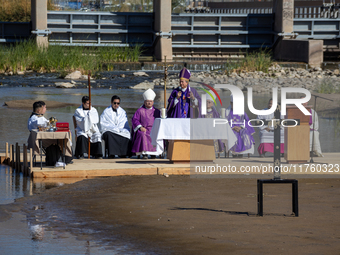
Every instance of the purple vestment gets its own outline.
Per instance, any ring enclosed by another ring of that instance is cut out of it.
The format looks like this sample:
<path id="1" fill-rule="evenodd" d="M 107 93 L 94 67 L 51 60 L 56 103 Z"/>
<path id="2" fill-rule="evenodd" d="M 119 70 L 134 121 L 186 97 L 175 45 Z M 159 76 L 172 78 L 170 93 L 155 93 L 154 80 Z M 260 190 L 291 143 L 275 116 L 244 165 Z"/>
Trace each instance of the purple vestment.
<path id="1" fill-rule="evenodd" d="M 246 113 L 243 114 L 245 115 L 240 115 L 234 114 L 232 109 L 231 108 L 228 117 L 227 115 L 228 123 L 229 123 L 231 128 L 236 127 L 234 126 L 244 127 L 239 131 L 241 132 L 238 132 L 234 130 L 233 131 L 236 136 L 238 140 L 236 145 L 231 148 L 230 150 L 234 152 L 241 153 L 251 148 L 253 144 L 255 144 L 254 138 L 253 138 L 252 134 L 254 134 L 255 130 L 250 126 L 248 124 L 249 119 Z"/>
<path id="2" fill-rule="evenodd" d="M 206 115 L 202 115 L 203 118 L 220 118 L 220 115 L 217 110 L 213 107 L 212 106 L 212 111 L 208 112 L 208 110 Z M 223 152 L 224 150 L 224 144 L 219 138 L 218 140 L 214 140 L 215 153 L 216 152 Z"/>
<path id="3" fill-rule="evenodd" d="M 152 109 L 148 109 L 143 105 L 142 107 L 137 110 L 132 119 L 132 150 L 130 150 L 134 153 L 143 152 L 149 151 L 147 152 L 152 152 L 156 151 L 156 147 L 153 147 L 151 143 L 151 139 L 150 134 L 155 118 L 160 118 L 160 111 L 152 106 Z M 135 130 L 138 126 L 142 126 L 142 127 L 146 128 L 146 132 L 143 132 L 139 130 Z"/>
<path id="4" fill-rule="evenodd" d="M 185 92 L 182 92 L 182 94 L 180 98 L 178 103 L 175 105 L 175 100 L 179 91 L 182 91 L 180 86 L 177 88 L 173 90 L 168 100 L 168 108 L 167 106 L 168 111 L 167 116 L 170 118 L 193 118 L 194 114 L 194 109 L 195 111 L 195 117 L 200 119 L 201 115 L 201 99 L 199 95 L 196 90 L 188 85 L 188 86 Z M 189 107 L 194 105 L 189 96 L 189 92 L 193 93 L 194 97 L 198 100 L 198 107 L 196 108 Z"/>

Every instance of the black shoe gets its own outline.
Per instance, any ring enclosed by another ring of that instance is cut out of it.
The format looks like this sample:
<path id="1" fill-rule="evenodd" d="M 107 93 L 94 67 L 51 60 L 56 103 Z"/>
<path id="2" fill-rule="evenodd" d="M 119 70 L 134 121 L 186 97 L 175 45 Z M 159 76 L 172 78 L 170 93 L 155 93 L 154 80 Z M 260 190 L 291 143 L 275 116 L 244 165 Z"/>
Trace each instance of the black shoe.
<path id="1" fill-rule="evenodd" d="M 108 159 L 109 158 L 110 159 L 114 159 L 115 157 L 115 155 L 109 155 Z"/>
<path id="2" fill-rule="evenodd" d="M 142 159 L 148 159 L 148 155 L 144 154 L 146 155 L 143 155 Z"/>
<path id="3" fill-rule="evenodd" d="M 84 156 L 83 155 L 79 155 L 75 157 L 78 159 L 84 159 Z"/>
<path id="4" fill-rule="evenodd" d="M 156 155 L 151 155 L 150 158 L 152 159 L 156 159 Z"/>
<path id="5" fill-rule="evenodd" d="M 69 161 L 71 162 L 66 163 L 66 165 L 75 163 L 73 161 Z"/>
<path id="6" fill-rule="evenodd" d="M 99 156 L 95 156 L 95 159 L 103 159 L 103 157 Z"/>

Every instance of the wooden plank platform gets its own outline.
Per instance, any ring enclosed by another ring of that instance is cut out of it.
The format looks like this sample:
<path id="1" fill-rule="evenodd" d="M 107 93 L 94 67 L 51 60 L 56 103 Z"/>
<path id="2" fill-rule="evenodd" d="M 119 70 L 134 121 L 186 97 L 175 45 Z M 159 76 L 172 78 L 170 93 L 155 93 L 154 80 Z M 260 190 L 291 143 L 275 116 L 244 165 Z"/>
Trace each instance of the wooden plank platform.
<path id="1" fill-rule="evenodd" d="M 47 167 L 43 165 L 43 170 L 40 169 L 40 163 L 38 158 L 36 166 L 32 168 L 32 178 L 89 178 L 115 176 L 128 175 L 182 175 L 227 174 L 231 175 L 238 174 L 246 175 L 257 174 L 266 174 L 273 175 L 273 173 L 267 172 L 254 172 L 266 166 L 273 166 L 273 157 L 260 158 L 258 157 L 242 158 L 221 158 L 217 159 L 213 162 L 194 162 L 183 164 L 173 164 L 167 159 L 150 159 L 146 160 L 133 158 L 117 159 L 81 159 L 83 160 L 74 159 L 72 164 L 67 165 L 65 168 Z M 281 172 L 282 176 L 289 174 L 317 174 L 340 175 L 340 171 L 335 167 L 340 165 L 340 153 L 324 153 L 324 157 L 317 157 L 313 159 L 315 163 L 301 164 L 288 164 L 283 158 L 281 163 L 284 168 Z M 194 170 L 198 167 L 221 166 L 232 167 L 235 172 L 231 171 L 224 172 L 218 171 L 212 173 L 208 172 L 199 173 Z M 246 167 L 249 171 L 240 171 Z M 4 155 L 0 154 L 2 160 Z M 322 169 L 327 170 L 327 172 L 322 171 Z"/>

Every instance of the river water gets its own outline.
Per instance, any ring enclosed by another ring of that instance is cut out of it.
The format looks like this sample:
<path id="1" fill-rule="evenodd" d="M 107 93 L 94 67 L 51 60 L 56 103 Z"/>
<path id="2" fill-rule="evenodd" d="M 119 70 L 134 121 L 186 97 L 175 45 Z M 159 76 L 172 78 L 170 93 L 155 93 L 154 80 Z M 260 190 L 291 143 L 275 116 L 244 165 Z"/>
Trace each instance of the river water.
<path id="1" fill-rule="evenodd" d="M 130 243 L 117 245 L 98 243 L 87 240 L 79 239 L 75 234 L 50 227 L 47 221 L 39 224 L 39 219 L 32 219 L 20 213 L 14 213 L 11 219 L 0 223 L 0 254 L 103 254 L 143 254 Z M 3 77 L 3 82 L 0 88 L 0 104 L 13 100 L 21 100 L 25 99 L 62 102 L 80 104 L 82 96 L 88 93 L 85 82 L 74 89 L 61 89 L 50 86 L 45 86 L 61 80 L 54 74 L 41 75 L 33 74 L 26 77 Z M 121 106 L 126 110 L 131 123 L 131 118 L 136 109 L 141 106 L 143 102 L 142 95 L 143 91 L 127 89 L 127 84 L 137 83 L 131 78 L 126 81 L 122 80 L 113 84 L 111 79 L 100 81 L 103 87 L 97 86 L 99 82 L 95 82 L 92 91 L 92 103 L 97 109 L 100 115 L 109 104 L 112 95 L 116 94 L 121 97 Z M 10 167 L 0 165 L 0 205 L 13 203 L 15 199 L 25 196 L 30 196 L 56 186 L 64 185 L 64 181 L 53 181 L 47 182 L 32 180 L 14 172 Z M 12 145 L 17 142 L 21 145 L 27 142 L 29 133 L 27 129 L 27 120 L 31 113 L 32 109 L 13 109 L 1 105 L 0 110 L 1 117 L 0 122 L 1 126 L 0 133 L 0 152 L 5 152 L 5 141 Z M 340 120 L 319 116 L 321 145 L 323 152 L 340 152 Z M 46 117 L 55 117 L 62 122 L 69 122 L 72 130 L 72 116 L 77 106 L 69 106 L 50 110 L 47 105 Z M 254 95 L 254 107 L 260 109 L 265 107 L 271 95 L 263 94 Z M 163 89 L 155 89 L 157 96 L 155 100 L 155 107 L 160 108 L 164 106 Z M 222 101 L 229 103 L 230 92 L 219 91 Z M 256 144 L 259 144 L 258 129 L 254 136 Z M 161 73 L 154 72 L 154 77 L 162 77 Z M 117 73 L 108 73 L 107 77 L 117 76 Z M 251 119 L 257 117 L 246 111 Z M 46 85 L 41 88 L 35 85 Z M 253 156 L 258 156 L 257 150 Z M 171 91 L 167 91 L 168 98 Z"/>

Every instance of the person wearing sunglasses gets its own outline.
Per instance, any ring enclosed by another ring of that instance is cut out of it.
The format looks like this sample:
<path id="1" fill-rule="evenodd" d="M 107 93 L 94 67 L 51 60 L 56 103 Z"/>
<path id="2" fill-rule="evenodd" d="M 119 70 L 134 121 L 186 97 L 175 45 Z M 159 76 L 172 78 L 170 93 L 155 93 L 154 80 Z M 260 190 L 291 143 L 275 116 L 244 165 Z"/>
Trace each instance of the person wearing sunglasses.
<path id="1" fill-rule="evenodd" d="M 129 155 L 130 133 L 130 128 L 128 122 L 126 111 L 120 107 L 120 96 L 114 95 L 111 99 L 111 105 L 104 110 L 100 117 L 100 123 L 102 135 L 102 138 L 105 142 L 105 146 L 108 152 L 109 158 L 115 158 L 115 155 L 122 157 Z"/>

